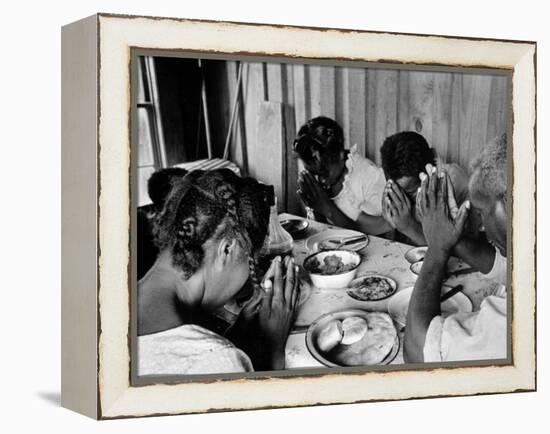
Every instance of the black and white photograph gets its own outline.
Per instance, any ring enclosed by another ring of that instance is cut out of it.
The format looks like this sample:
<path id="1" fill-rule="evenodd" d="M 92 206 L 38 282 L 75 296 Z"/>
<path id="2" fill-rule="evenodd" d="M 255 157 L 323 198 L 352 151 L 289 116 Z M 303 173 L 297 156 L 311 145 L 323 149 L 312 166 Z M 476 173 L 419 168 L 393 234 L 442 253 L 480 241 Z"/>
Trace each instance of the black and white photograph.
<path id="1" fill-rule="evenodd" d="M 509 175 L 511 75 L 507 70 L 348 63 L 326 63 L 158 53 L 139 50 L 132 57 L 131 115 L 133 244 L 133 373 L 138 379 L 181 378 L 198 375 L 285 371 L 415 368 L 435 366 L 478 366 L 510 363 L 511 299 L 507 296 L 510 213 Z"/>
<path id="2" fill-rule="evenodd" d="M 351 432 L 412 434 L 519 433 L 547 425 L 550 379 L 543 371 L 550 363 L 546 333 L 550 328 L 547 254 L 550 244 L 546 161 L 550 161 L 549 97 L 550 35 L 544 2 L 461 1 L 447 6 L 436 0 L 377 2 L 219 1 L 82 0 L 61 5 L 25 0 L 5 3 L 2 31 L 4 66 L 0 71 L 3 95 L 2 242 L 2 363 L 4 404 L 0 433 L 42 432 L 47 425 L 66 433 L 150 433 L 176 431 L 222 434 L 347 434 Z"/>

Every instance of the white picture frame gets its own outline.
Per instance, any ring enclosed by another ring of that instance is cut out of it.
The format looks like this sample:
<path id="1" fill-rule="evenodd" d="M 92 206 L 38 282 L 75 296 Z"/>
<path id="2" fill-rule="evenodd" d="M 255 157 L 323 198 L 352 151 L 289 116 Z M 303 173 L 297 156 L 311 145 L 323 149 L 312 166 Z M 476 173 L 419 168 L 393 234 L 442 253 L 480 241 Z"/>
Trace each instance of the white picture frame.
<path id="1" fill-rule="evenodd" d="M 536 293 L 535 270 L 536 215 L 535 210 L 536 46 L 534 42 L 509 41 L 327 29 L 98 14 L 64 27 L 62 41 L 62 143 L 63 187 L 62 297 L 62 406 L 98 419 L 326 404 L 527 391 L 536 390 L 536 348 L 535 333 Z M 512 300 L 512 362 L 507 365 L 355 372 L 291 376 L 263 375 L 258 378 L 188 381 L 175 384 L 132 385 L 130 371 L 130 207 L 131 163 L 130 129 L 130 61 L 132 48 L 200 53 L 351 61 L 406 65 L 496 68 L 512 71 L 512 167 L 513 181 L 511 288 Z"/>

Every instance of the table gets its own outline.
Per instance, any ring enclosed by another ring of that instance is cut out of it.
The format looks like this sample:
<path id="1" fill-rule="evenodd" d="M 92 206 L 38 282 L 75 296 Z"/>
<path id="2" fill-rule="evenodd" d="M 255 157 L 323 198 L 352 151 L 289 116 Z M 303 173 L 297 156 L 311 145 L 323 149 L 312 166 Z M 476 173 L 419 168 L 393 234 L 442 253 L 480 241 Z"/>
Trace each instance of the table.
<path id="1" fill-rule="evenodd" d="M 340 310 L 357 308 L 366 310 L 387 312 L 389 299 L 372 302 L 358 301 L 348 296 L 345 289 L 319 289 L 307 284 L 305 271 L 301 268 L 302 294 L 294 330 L 290 333 L 286 346 L 286 369 L 314 367 L 324 367 L 308 351 L 305 340 L 307 325 L 323 314 Z M 399 291 L 414 286 L 417 276 L 410 271 L 410 264 L 403 256 L 413 246 L 369 235 L 370 242 L 367 247 L 358 252 L 362 258 L 357 275 L 369 272 L 375 272 L 390 277 L 396 281 Z M 445 283 L 454 286 L 461 283 L 464 287 L 463 292 L 471 299 L 474 311 L 478 310 L 483 299 L 495 291 L 498 285 L 484 278 L 482 274 L 476 273 L 450 277 Z M 311 253 L 306 246 L 306 239 L 322 231 L 339 228 L 310 220 L 307 232 L 298 239 L 294 240 L 293 254 L 297 264 L 301 266 L 305 258 Z M 391 364 L 403 364 L 402 344 L 403 332 L 400 331 L 401 345 L 397 355 Z M 297 217 L 286 213 L 279 216 L 280 220 Z M 468 266 L 462 263 L 460 268 Z"/>

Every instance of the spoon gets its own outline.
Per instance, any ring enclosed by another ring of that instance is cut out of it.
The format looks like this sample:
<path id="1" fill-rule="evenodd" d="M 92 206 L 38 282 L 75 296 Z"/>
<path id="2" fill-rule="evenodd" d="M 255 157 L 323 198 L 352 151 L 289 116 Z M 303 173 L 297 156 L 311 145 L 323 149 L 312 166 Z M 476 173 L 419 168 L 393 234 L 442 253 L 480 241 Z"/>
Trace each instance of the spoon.
<path id="1" fill-rule="evenodd" d="M 459 284 L 444 294 L 440 297 L 440 303 L 442 303 L 448 299 L 452 297 L 459 292 L 462 292 L 464 288 L 462 284 Z"/>
<path id="2" fill-rule="evenodd" d="M 351 244 L 357 243 L 363 241 L 364 241 L 368 238 L 364 235 L 348 237 L 339 240 L 335 239 L 331 239 L 327 240 L 322 244 L 324 244 L 328 247 L 329 246 L 333 249 L 338 249 L 346 245 Z"/>

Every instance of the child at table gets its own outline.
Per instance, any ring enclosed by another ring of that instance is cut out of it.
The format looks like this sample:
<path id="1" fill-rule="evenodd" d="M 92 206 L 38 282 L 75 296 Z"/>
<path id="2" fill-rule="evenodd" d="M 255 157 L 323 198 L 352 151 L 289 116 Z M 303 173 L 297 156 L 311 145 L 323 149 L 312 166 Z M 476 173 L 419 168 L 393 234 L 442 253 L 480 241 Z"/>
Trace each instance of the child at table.
<path id="1" fill-rule="evenodd" d="M 450 186 L 454 192 L 456 203 L 451 211 L 455 213 L 458 206 L 468 198 L 468 176 L 465 170 L 456 164 L 444 164 L 438 161 L 434 151 L 423 136 L 413 131 L 404 131 L 390 136 L 386 138 L 381 148 L 382 167 L 387 181 L 383 195 L 383 214 L 387 221 L 398 233 L 398 239 L 409 244 L 426 245 L 426 241 L 415 208 L 417 192 L 420 186 L 420 174 L 426 174 L 426 165 L 437 166 L 449 176 Z"/>
<path id="2" fill-rule="evenodd" d="M 238 292 L 250 275 L 254 276 L 254 256 L 261 247 L 266 236 L 273 193 L 273 189 L 250 178 L 240 178 L 227 168 L 206 172 L 198 170 L 175 182 L 161 211 L 156 217 L 154 234 L 160 253 L 154 265 L 138 284 L 138 375 L 167 375 L 241 372 L 256 369 L 284 369 L 286 340 L 294 317 L 297 304 L 299 284 L 293 262 L 289 259 L 283 268 L 280 258 L 274 260 L 264 280 L 265 291 L 258 290 L 244 308 L 237 325 L 261 337 L 263 358 L 253 365 L 250 355 L 226 338 L 200 325 L 202 315 L 220 308 Z"/>
<path id="3" fill-rule="evenodd" d="M 137 213 L 137 279 L 141 279 L 152 266 L 157 258 L 158 250 L 154 243 L 152 231 L 152 221 L 155 215 L 162 211 L 166 199 L 176 179 L 183 178 L 188 172 L 181 168 L 164 168 L 153 173 L 150 177 L 147 184 L 147 191 L 150 198 L 153 203 L 151 205 L 138 208 Z"/>
<path id="4" fill-rule="evenodd" d="M 298 193 L 305 206 L 313 210 L 317 219 L 342 227 L 376 235 L 388 232 L 391 228 L 382 216 L 381 202 L 385 184 L 384 172 L 372 162 L 358 153 L 356 145 L 349 150 L 345 150 L 343 131 L 340 125 L 332 119 L 322 116 L 311 119 L 301 127 L 294 142 L 294 151 L 303 164 L 305 169 L 300 173 L 298 182 L 299 188 Z"/>

